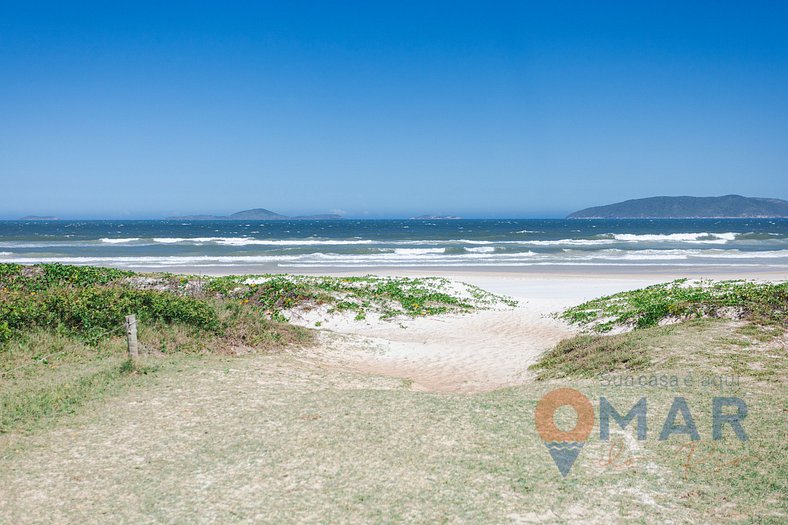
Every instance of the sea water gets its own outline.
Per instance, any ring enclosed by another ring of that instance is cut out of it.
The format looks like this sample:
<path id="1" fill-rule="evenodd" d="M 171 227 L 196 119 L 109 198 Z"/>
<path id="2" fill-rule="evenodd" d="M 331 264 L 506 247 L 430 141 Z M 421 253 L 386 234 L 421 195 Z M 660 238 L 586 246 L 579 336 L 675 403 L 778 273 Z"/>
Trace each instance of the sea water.
<path id="1" fill-rule="evenodd" d="M 24 263 L 55 262 L 161 270 L 191 268 L 199 271 L 232 272 L 234 268 L 264 272 L 318 268 L 525 267 L 554 266 L 719 266 L 788 268 L 788 219 L 599 220 L 515 219 L 486 220 L 345 220 L 319 221 L 0 221 L 0 262 Z"/>

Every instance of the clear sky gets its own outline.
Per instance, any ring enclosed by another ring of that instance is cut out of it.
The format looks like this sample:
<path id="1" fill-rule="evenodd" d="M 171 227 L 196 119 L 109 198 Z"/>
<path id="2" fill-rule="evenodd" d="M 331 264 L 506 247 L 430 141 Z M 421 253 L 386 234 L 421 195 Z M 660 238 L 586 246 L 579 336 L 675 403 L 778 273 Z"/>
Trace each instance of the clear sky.
<path id="1" fill-rule="evenodd" d="M 262 2 L 41 2 L 22 0 L 0 2 L 0 218 L 49 213 L 63 217 L 150 217 L 186 213 L 224 213 L 260 206 L 288 214 L 341 211 L 352 217 L 396 217 L 430 213 L 483 217 L 560 216 L 579 208 L 652 195 L 747 195 L 788 199 L 788 2 L 591 1 L 563 2 L 294 1 Z"/>

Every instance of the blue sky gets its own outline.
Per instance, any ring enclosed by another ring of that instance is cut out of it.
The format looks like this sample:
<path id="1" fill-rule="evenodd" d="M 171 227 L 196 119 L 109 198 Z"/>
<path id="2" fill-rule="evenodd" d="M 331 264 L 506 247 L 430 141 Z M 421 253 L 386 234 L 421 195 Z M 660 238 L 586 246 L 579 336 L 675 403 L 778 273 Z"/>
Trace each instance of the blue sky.
<path id="1" fill-rule="evenodd" d="M 652 195 L 743 195 L 788 198 L 788 4 L 781 2 L 400 2 L 363 2 L 3 2 L 0 6 L 0 217 L 13 218 L 27 214 L 53 214 L 63 217 L 153 217 L 184 213 L 225 213 L 258 206 L 289 214 L 339 211 L 355 217 L 396 217 L 427 213 L 459 214 L 468 217 L 558 217 L 579 208 Z"/>

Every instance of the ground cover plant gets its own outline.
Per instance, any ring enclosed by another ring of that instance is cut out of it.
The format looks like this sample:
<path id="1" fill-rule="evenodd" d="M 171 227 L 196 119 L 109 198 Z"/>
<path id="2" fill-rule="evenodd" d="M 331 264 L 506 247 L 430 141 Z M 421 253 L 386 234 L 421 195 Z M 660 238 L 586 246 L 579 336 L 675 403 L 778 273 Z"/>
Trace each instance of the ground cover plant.
<path id="1" fill-rule="evenodd" d="M 725 442 L 710 441 L 710 390 L 698 387 L 680 394 L 685 396 L 703 436 L 690 463 L 687 439 L 656 440 L 656 435 L 676 392 L 658 389 L 601 388 L 598 379 L 561 381 L 590 397 L 596 409 L 601 394 L 623 412 L 644 394 L 649 398 L 649 440 L 626 439 L 636 433 L 632 424 L 624 431 L 611 421 L 611 442 L 600 441 L 596 425 L 567 479 L 560 475 L 532 421 L 536 402 L 557 384 L 539 381 L 470 396 L 414 391 L 402 380 L 311 365 L 287 353 L 271 353 L 236 359 L 211 355 L 180 370 L 164 369 L 129 398 L 120 397 L 62 422 L 64 430 L 26 437 L 23 450 L 0 449 L 0 505 L 10 522 L 93 521 L 111 515 L 116 522 L 310 522 L 355 523 L 396 522 L 441 523 L 785 523 L 786 459 L 783 405 L 773 401 L 786 398 L 778 383 L 747 382 L 723 395 L 745 396 L 752 411 L 745 427 L 750 440 L 741 444 L 727 432 Z M 707 362 L 693 373 L 713 373 Z M 720 323 L 710 323 L 704 328 L 715 332 Z M 134 437 L 118 444 L 116 436 Z"/>
<path id="2" fill-rule="evenodd" d="M 241 345 L 253 325 L 288 338 L 287 326 L 269 321 L 268 316 L 308 304 L 336 305 L 343 300 L 359 300 L 367 313 L 388 306 L 403 313 L 413 296 L 412 316 L 428 315 L 416 310 L 430 290 L 423 282 L 398 282 L 391 288 L 376 280 L 315 279 L 318 284 L 273 276 L 211 279 L 161 275 L 122 274 L 102 277 L 90 286 L 162 293 L 197 301 L 213 309 L 220 331 L 201 326 L 198 316 L 166 320 L 153 317 L 140 325 L 140 341 L 156 353 L 132 368 L 127 364 L 122 333 L 94 339 L 78 325 L 32 324 L 15 330 L 0 350 L 3 375 L 0 386 L 0 496 L 0 506 L 10 522 L 93 521 L 109 515 L 119 522 L 272 521 L 316 521 L 317 511 L 335 523 L 394 521 L 493 523 L 606 523 L 620 521 L 643 523 L 785 522 L 786 458 L 784 427 L 785 373 L 785 333 L 779 319 L 742 316 L 690 318 L 666 325 L 654 324 L 606 336 L 591 331 L 559 345 L 562 355 L 547 355 L 537 381 L 475 395 L 420 392 L 410 388 L 408 381 L 319 366 L 287 352 L 261 352 L 242 359 L 206 353 L 205 339 Z M 636 441 L 632 425 L 623 431 L 612 425 L 610 442 L 601 441 L 596 427 L 566 480 L 559 474 L 532 422 L 537 400 L 558 385 L 579 389 L 597 406 L 601 395 L 623 410 L 645 394 L 649 404 L 649 440 Z M 596 376 L 602 370 L 635 371 L 639 374 L 677 373 L 711 378 L 734 374 L 743 379 L 734 386 L 682 389 L 702 436 L 692 457 L 689 441 L 678 438 L 663 442 L 653 439 L 677 391 L 659 388 L 603 387 Z M 741 443 L 728 433 L 722 441 L 711 441 L 710 396 L 742 396 L 751 410 L 745 426 L 750 440 Z M 28 432 L 47 420 L 76 412 L 49 432 Z M 17 274 L 45 269 L 16 268 L 7 282 L 24 280 Z M 84 411 L 83 404 L 111 394 L 113 398 Z M 443 290 L 461 302 L 470 301 L 449 285 Z M 55 287 L 81 287 L 69 279 L 56 281 Z M 344 290 L 356 286 L 369 288 L 350 297 Z M 130 396 L 114 395 L 129 387 Z"/>
<path id="3" fill-rule="evenodd" d="M 783 340 L 788 329 L 788 283 L 766 283 L 746 281 L 692 281 L 683 279 L 595 299 L 566 310 L 558 316 L 585 329 L 580 335 L 563 341 L 531 367 L 539 379 L 566 377 L 593 377 L 606 372 L 643 370 L 657 366 L 697 363 L 698 356 L 723 365 L 726 370 L 774 380 L 780 377 L 786 350 Z M 698 340 L 706 346 L 691 345 L 694 351 L 681 351 L 681 346 L 697 338 L 697 333 L 721 333 L 717 338 Z M 754 353 L 752 349 L 759 346 L 770 348 L 769 352 Z"/>
<path id="4" fill-rule="evenodd" d="M 678 521 L 703 522 L 716 515 L 715 521 L 780 523 L 785 521 L 786 449 L 782 421 L 788 381 L 785 364 L 788 357 L 788 336 L 786 283 L 763 283 L 743 281 L 716 282 L 680 280 L 592 300 L 565 311 L 559 316 L 584 328 L 583 333 L 561 342 L 531 367 L 539 384 L 547 388 L 559 383 L 630 406 L 640 397 L 647 395 L 650 413 L 666 414 L 666 405 L 674 396 L 683 396 L 693 408 L 701 434 L 701 442 L 662 442 L 654 440 L 637 444 L 633 438 L 619 437 L 619 444 L 611 444 L 596 464 L 633 473 L 631 494 L 642 497 L 654 509 L 677 505 L 667 514 L 671 520 L 690 510 L 704 516 L 682 517 Z M 741 442 L 729 435 L 718 441 L 709 438 L 709 402 L 713 396 L 736 396 L 745 400 L 750 411 L 746 426 L 749 440 Z M 664 476 L 672 476 L 675 490 L 663 490 Z M 658 518 L 644 514 L 640 521 L 664 522 L 666 517 Z M 645 483 L 648 473 L 662 471 L 658 478 Z M 605 500 L 617 493 L 615 485 L 606 489 Z M 639 468 L 648 456 L 652 459 L 645 471 Z M 664 388 L 674 377 L 678 386 Z M 694 377 L 690 384 L 684 379 Z"/>
<path id="5" fill-rule="evenodd" d="M 731 281 L 692 281 L 682 279 L 595 299 L 564 311 L 560 317 L 567 321 L 589 327 L 594 331 L 602 333 L 621 326 L 640 328 L 654 326 L 667 319 L 682 319 L 708 317 L 738 317 L 760 325 L 772 324 L 785 326 L 788 322 L 788 283 L 764 283 L 737 280 Z"/>
<path id="6" fill-rule="evenodd" d="M 80 406 L 134 381 L 134 376 L 148 374 L 179 356 L 213 353 L 238 353 L 269 350 L 310 341 L 310 332 L 297 327 L 269 320 L 253 306 L 200 293 L 177 278 L 181 290 L 138 287 L 139 278 L 135 273 L 108 268 L 82 267 L 48 264 L 29 266 L 1 264 L 0 272 L 0 432 L 30 428 L 43 419 L 74 411 Z M 124 318 L 132 313 L 138 316 L 139 338 L 145 358 L 135 364 L 126 360 Z"/>
<path id="7" fill-rule="evenodd" d="M 360 277 L 340 277 L 289 275 L 246 275 L 212 278 L 206 284 L 206 289 L 226 297 L 233 297 L 259 306 L 269 315 L 275 318 L 281 317 L 283 311 L 298 307 L 325 305 L 329 311 L 353 311 L 361 320 L 370 312 L 378 313 L 382 319 L 391 319 L 400 316 L 424 316 L 468 312 L 478 309 L 500 306 L 511 307 L 516 305 L 516 300 L 490 293 L 472 285 L 454 282 L 444 278 L 434 277 L 415 278 L 366 276 Z"/>
<path id="8" fill-rule="evenodd" d="M 74 411 L 83 404 L 134 382 L 136 376 L 148 374 L 188 356 L 211 354 L 246 354 L 306 344 L 313 339 L 310 331 L 284 322 L 289 309 L 325 307 L 327 314 L 349 312 L 359 321 L 371 312 L 385 319 L 468 312 L 481 308 L 514 305 L 512 301 L 472 286 L 437 278 L 326 277 L 279 275 L 204 277 L 166 274 L 143 274 L 110 268 L 48 264 L 29 266 L 0 263 L 0 410 L 0 432 L 31 428 L 41 420 Z M 140 363 L 128 363 L 125 352 L 124 317 L 133 313 L 138 317 L 139 339 L 144 356 Z"/>

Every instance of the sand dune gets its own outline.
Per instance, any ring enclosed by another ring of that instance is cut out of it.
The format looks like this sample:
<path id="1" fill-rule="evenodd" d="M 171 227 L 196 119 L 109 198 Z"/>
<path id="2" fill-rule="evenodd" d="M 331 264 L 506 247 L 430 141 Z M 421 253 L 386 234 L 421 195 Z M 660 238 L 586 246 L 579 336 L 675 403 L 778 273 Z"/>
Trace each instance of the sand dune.
<path id="1" fill-rule="evenodd" d="M 669 280 L 662 275 L 645 275 L 605 277 L 591 276 L 543 276 L 508 274 L 477 273 L 473 274 L 446 274 L 442 276 L 471 283 L 490 291 L 514 297 L 520 303 L 516 308 L 480 311 L 469 314 L 387 321 L 356 321 L 346 318 L 327 322 L 316 347 L 305 352 L 305 358 L 323 365 L 376 374 L 398 377 L 412 382 L 412 389 L 445 392 L 480 392 L 529 381 L 532 377 L 528 368 L 539 356 L 563 339 L 576 333 L 576 328 L 554 318 L 551 314 L 588 299 Z M 313 326 L 313 318 L 303 319 L 301 324 Z"/>

